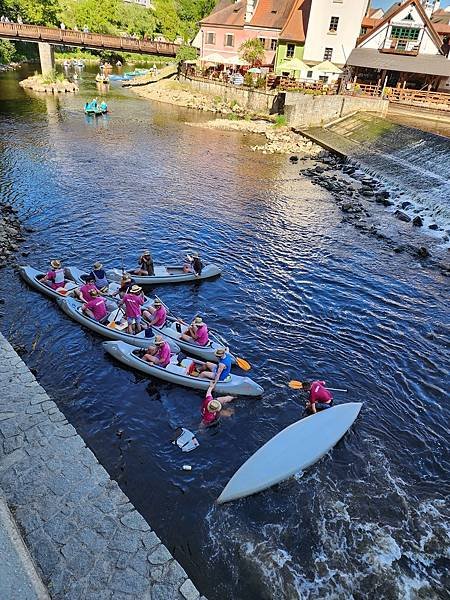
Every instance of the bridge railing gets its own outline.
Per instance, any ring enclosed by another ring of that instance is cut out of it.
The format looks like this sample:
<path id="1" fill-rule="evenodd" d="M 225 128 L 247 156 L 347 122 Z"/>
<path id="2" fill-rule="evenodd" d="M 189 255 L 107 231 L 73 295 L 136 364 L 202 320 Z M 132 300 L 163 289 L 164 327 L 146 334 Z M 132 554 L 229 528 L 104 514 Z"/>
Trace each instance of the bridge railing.
<path id="1" fill-rule="evenodd" d="M 135 52 L 146 54 L 157 54 L 167 56 L 175 56 L 180 45 L 168 42 L 157 42 L 149 40 L 140 40 L 135 38 L 76 31 L 67 29 L 62 29 L 33 25 L 13 23 L 0 23 L 0 38 L 6 38 L 38 42 L 45 42 L 58 45 L 77 46 L 98 49 L 103 49 L 116 51 Z"/>

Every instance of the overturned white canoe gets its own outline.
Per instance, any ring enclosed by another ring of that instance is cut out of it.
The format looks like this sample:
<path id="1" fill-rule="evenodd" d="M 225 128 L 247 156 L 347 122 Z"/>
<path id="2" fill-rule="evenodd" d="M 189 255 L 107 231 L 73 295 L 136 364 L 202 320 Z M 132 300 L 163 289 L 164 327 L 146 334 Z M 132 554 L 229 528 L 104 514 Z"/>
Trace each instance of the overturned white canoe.
<path id="1" fill-rule="evenodd" d="M 89 317 L 83 313 L 81 304 L 72 298 L 58 298 L 58 304 L 63 311 L 70 317 L 79 323 L 104 337 L 113 340 L 120 340 L 132 345 L 132 347 L 145 348 L 149 347 L 154 341 L 154 337 L 147 338 L 144 331 L 135 335 L 127 333 L 125 329 L 120 329 L 117 327 L 108 327 L 108 325 L 95 320 Z M 176 353 L 180 352 L 180 347 L 172 341 L 168 340 L 172 351 Z"/>
<path id="2" fill-rule="evenodd" d="M 60 288 L 60 292 L 45 284 L 42 280 L 46 273 L 37 270 L 28 265 L 19 267 L 19 272 L 21 276 L 30 286 L 51 298 L 55 299 L 62 298 L 73 295 L 73 291 L 79 287 L 75 282 L 66 280 L 64 289 Z"/>
<path id="3" fill-rule="evenodd" d="M 157 265 L 154 266 L 154 276 L 144 276 L 134 275 L 133 271 L 136 267 L 130 267 L 125 270 L 131 274 L 134 280 L 140 285 L 154 285 L 159 284 L 185 282 L 202 280 L 214 277 L 220 275 L 221 269 L 217 265 L 209 264 L 203 267 L 201 275 L 195 275 L 195 273 L 185 273 L 182 266 L 178 265 L 165 265 L 167 266 Z M 106 272 L 107 278 L 114 281 L 120 281 L 122 274 L 122 269 L 111 269 Z"/>
<path id="4" fill-rule="evenodd" d="M 171 363 L 167 367 L 163 368 L 146 362 L 135 353 L 136 348 L 123 342 L 118 341 L 116 342 L 104 342 L 103 346 L 108 353 L 124 364 L 130 367 L 146 374 L 163 380 L 169 382 L 187 387 L 206 391 L 211 381 L 188 375 L 187 370 L 192 361 L 185 358 L 179 366 L 176 357 L 172 357 Z M 264 390 L 261 386 L 249 378 L 231 374 L 228 381 L 218 382 L 215 388 L 215 393 L 220 394 L 241 395 L 248 396 L 261 396 Z"/>
<path id="5" fill-rule="evenodd" d="M 320 412 L 293 423 L 276 435 L 251 456 L 236 472 L 225 487 L 218 499 L 217 503 L 223 503 L 257 493 L 285 480 L 298 472 L 306 469 L 315 463 L 329 451 L 343 436 L 348 430 L 356 419 L 362 407 L 362 403 L 345 403 Z"/>

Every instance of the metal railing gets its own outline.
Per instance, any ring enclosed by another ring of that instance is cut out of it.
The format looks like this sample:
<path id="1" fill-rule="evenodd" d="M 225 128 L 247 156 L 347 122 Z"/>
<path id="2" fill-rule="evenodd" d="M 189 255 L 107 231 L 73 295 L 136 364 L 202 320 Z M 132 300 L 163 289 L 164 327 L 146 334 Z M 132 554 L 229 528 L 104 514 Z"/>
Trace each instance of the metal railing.
<path id="1" fill-rule="evenodd" d="M 180 46 L 169 42 L 159 42 L 148 40 L 141 40 L 129 37 L 116 36 L 105 34 L 100 34 L 32 25 L 13 23 L 0 23 L 0 38 L 33 42 L 46 42 L 55 45 L 63 45 L 105 50 L 132 52 L 144 54 L 152 54 L 166 56 L 175 56 Z"/>

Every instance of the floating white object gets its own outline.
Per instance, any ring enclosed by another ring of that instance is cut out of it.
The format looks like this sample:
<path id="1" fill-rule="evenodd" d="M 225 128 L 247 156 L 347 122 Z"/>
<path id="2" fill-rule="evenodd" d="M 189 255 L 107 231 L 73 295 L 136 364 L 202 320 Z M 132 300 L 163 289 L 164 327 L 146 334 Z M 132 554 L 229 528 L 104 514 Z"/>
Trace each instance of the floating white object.
<path id="1" fill-rule="evenodd" d="M 184 428 L 178 428 L 175 433 L 175 439 L 171 442 L 176 445 L 184 452 L 189 452 L 195 449 L 199 446 L 198 440 L 196 439 L 195 434 L 188 430 Z M 189 466 L 189 469 L 184 469 L 187 465 L 183 465 L 183 470 L 189 470 L 192 468 Z"/>
<path id="2" fill-rule="evenodd" d="M 217 502 L 223 503 L 257 493 L 285 480 L 294 474 L 311 466 L 329 451 L 344 435 L 356 419 L 362 407 L 362 403 L 346 403 L 325 410 L 293 423 L 276 435 L 264 445 L 244 463 L 232 477 L 220 495 Z"/>

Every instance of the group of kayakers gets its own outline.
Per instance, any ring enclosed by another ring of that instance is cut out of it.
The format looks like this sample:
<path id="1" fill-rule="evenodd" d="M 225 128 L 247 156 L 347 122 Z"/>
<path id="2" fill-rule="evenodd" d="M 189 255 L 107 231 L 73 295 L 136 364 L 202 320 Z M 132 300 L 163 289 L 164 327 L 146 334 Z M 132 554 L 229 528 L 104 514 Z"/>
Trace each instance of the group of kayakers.
<path id="1" fill-rule="evenodd" d="M 104 113 L 108 112 L 108 106 L 105 100 L 103 100 L 99 103 L 97 98 L 93 98 L 90 102 L 86 102 L 84 108 L 85 112 L 93 112 L 100 111 Z"/>
<path id="2" fill-rule="evenodd" d="M 83 303 L 82 310 L 87 317 L 108 325 L 108 317 L 113 315 L 113 322 L 121 324 L 122 313 L 126 319 L 127 333 L 136 335 L 144 330 L 151 336 L 153 328 L 160 329 L 165 326 L 168 318 L 168 309 L 157 296 L 152 305 L 148 305 L 142 289 L 133 279 L 133 275 L 154 275 L 153 259 L 149 250 L 144 250 L 138 260 L 139 268 L 129 273 L 123 272 L 118 290 L 112 293 L 109 290 L 109 281 L 102 264 L 98 261 L 94 263 L 91 272 L 83 277 L 84 283 L 73 291 L 75 295 Z M 224 348 L 218 348 L 214 351 L 218 363 L 193 361 L 187 370 L 188 375 L 212 381 L 201 406 L 202 424 L 208 426 L 218 421 L 219 417 L 232 414 L 232 410 L 223 406 L 234 400 L 232 396 L 213 398 L 212 393 L 217 383 L 227 380 L 231 373 L 232 357 Z M 309 394 L 306 411 L 309 415 L 333 406 L 333 398 L 324 381 L 303 382 L 302 389 Z M 152 344 L 142 354 L 142 360 L 164 368 L 171 362 L 171 349 L 169 344 L 159 333 Z M 198 314 L 189 324 L 180 319 L 176 319 L 180 324 L 188 327 L 181 333 L 181 339 L 202 346 L 210 344 L 208 326 Z M 65 289 L 65 272 L 60 260 L 51 260 L 50 268 L 41 281 L 55 290 Z M 201 272 L 203 265 L 197 252 L 185 257 L 185 266 L 196 273 Z"/>

